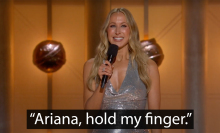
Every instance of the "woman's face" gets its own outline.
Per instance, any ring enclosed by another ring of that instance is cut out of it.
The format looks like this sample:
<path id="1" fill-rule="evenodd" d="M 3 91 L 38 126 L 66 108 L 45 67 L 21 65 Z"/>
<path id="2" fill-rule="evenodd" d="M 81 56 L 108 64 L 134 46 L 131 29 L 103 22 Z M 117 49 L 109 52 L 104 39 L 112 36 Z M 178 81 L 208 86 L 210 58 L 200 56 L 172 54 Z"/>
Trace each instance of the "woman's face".
<path id="1" fill-rule="evenodd" d="M 125 15 L 123 13 L 119 12 L 115 13 L 113 13 L 110 18 L 109 24 L 107 30 L 108 39 L 111 44 L 115 44 L 116 45 L 120 48 L 121 48 L 127 45 L 129 41 L 130 32 L 130 28 L 128 26 Z"/>

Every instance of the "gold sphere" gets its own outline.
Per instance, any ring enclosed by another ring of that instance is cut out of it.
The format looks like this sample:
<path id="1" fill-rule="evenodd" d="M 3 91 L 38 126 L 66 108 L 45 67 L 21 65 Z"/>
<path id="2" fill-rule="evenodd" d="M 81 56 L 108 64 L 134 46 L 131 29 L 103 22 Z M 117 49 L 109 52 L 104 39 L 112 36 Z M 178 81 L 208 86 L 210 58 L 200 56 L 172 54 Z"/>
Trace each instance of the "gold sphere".
<path id="1" fill-rule="evenodd" d="M 38 44 L 34 50 L 33 57 L 33 62 L 38 68 L 44 72 L 49 73 L 50 73 L 54 72 L 58 70 L 65 64 L 66 60 L 65 51 L 61 43 L 53 40 L 45 40 Z"/>
<path id="2" fill-rule="evenodd" d="M 152 39 L 147 40 L 143 40 L 142 39 L 141 44 L 143 48 L 143 49 L 149 57 L 150 58 L 154 61 L 155 61 L 158 66 L 160 66 L 164 58 L 164 55 L 161 48 L 157 43 L 155 39 L 154 38 Z"/>

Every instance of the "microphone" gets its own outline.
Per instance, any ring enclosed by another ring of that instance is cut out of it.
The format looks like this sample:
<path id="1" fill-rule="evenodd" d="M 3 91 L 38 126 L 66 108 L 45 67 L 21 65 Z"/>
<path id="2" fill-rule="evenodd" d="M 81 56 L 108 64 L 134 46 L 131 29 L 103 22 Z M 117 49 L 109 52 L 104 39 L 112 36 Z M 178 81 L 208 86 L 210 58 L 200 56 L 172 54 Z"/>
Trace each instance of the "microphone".
<path id="1" fill-rule="evenodd" d="M 108 51 L 107 52 L 108 60 L 111 64 L 115 61 L 118 50 L 118 46 L 114 44 L 111 44 L 109 47 Z M 103 75 L 101 83 L 101 88 L 103 89 L 107 81 L 108 77 L 107 75 Z"/>

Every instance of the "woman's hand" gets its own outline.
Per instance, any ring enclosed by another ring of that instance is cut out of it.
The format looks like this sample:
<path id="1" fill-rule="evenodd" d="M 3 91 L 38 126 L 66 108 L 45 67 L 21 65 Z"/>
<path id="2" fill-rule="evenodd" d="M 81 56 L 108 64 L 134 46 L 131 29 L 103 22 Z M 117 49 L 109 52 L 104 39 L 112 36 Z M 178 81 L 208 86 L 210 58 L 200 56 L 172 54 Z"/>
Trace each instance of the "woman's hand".
<path id="1" fill-rule="evenodd" d="M 112 75 L 113 73 L 113 67 L 110 63 L 110 62 L 106 60 L 102 62 L 104 63 L 100 65 L 98 72 L 98 74 L 101 80 L 102 80 L 103 75 L 107 75 L 109 79 Z"/>

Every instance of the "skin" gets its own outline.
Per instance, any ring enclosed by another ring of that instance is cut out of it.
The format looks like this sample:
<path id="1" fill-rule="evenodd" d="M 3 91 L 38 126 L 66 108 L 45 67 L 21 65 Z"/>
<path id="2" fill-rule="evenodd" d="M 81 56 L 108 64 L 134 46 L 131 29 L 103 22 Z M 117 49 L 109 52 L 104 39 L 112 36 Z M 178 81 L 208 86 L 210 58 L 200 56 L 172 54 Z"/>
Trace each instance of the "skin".
<path id="1" fill-rule="evenodd" d="M 114 89 L 118 92 L 125 77 L 126 72 L 129 60 L 128 42 L 130 33 L 130 29 L 129 28 L 125 17 L 123 13 L 119 12 L 111 15 L 109 23 L 107 30 L 108 39 L 111 44 L 116 44 L 119 48 L 116 60 L 112 66 L 107 60 L 106 62 L 99 67 L 98 74 L 101 79 L 103 75 L 108 75 L 111 83 Z M 98 88 L 93 92 L 89 91 L 86 84 L 87 80 L 93 64 L 94 60 L 95 59 L 89 59 L 84 65 L 84 79 L 83 77 L 84 83 L 84 108 L 87 109 L 101 109 L 102 100 L 104 95 L 104 89 L 101 89 L 101 84 L 99 84 Z M 150 93 L 149 91 L 148 96 L 148 109 L 160 109 L 160 87 L 159 74 L 157 66 L 155 62 L 151 60 L 149 60 L 149 75 L 152 81 Z M 161 133 L 161 129 L 154 129 L 153 128 L 152 133 Z M 95 88 L 95 82 L 93 82 L 93 86 L 91 87 Z M 101 71 L 104 69 L 105 67 L 105 71 Z"/>

